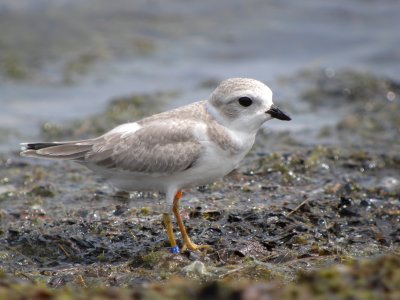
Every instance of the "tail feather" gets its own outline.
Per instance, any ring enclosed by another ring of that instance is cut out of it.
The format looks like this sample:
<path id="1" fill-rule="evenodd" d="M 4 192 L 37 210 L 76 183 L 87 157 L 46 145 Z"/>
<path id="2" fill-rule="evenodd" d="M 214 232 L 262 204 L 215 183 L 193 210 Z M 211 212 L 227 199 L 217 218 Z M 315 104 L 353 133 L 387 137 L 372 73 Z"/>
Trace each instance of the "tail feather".
<path id="1" fill-rule="evenodd" d="M 88 141 L 75 141 L 71 142 L 61 142 L 41 143 L 43 142 L 35 143 L 21 143 L 21 151 L 20 155 L 23 156 L 42 158 L 48 159 L 71 160 L 79 160 L 84 158 L 86 153 L 92 149 L 93 144 Z"/>
<path id="2" fill-rule="evenodd" d="M 51 142 L 49 143 L 45 143 L 39 142 L 41 143 L 21 143 L 21 145 L 24 149 L 25 150 L 39 150 L 44 148 L 51 147 L 57 145 L 63 145 L 60 143 Z"/>

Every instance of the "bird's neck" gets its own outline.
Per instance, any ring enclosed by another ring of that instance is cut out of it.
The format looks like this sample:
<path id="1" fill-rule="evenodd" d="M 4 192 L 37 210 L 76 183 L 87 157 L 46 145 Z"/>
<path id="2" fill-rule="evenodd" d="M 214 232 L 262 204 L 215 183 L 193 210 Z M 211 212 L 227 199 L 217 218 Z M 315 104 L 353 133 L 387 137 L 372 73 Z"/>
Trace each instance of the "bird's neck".
<path id="1" fill-rule="evenodd" d="M 231 147 L 230 148 L 235 150 L 232 152 L 239 152 L 248 151 L 252 146 L 254 142 L 257 130 L 249 130 L 249 128 L 237 128 L 229 121 L 224 118 L 213 106 L 206 102 L 205 107 L 207 111 L 210 115 L 216 124 L 220 131 L 224 132 L 230 141 Z"/>

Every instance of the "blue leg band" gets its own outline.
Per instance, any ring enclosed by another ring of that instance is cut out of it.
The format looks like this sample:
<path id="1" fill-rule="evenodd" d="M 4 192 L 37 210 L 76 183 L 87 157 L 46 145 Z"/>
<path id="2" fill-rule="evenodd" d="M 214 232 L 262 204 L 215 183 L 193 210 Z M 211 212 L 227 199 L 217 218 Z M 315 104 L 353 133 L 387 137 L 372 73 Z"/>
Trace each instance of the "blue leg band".
<path id="1" fill-rule="evenodd" d="M 170 253 L 179 253 L 180 251 L 178 246 L 174 246 L 176 247 L 171 247 L 170 249 Z"/>

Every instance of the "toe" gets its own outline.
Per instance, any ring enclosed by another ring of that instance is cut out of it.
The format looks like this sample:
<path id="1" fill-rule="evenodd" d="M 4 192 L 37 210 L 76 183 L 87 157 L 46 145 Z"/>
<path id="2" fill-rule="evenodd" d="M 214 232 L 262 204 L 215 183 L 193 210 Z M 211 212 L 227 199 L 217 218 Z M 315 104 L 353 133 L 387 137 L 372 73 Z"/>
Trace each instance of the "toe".
<path id="1" fill-rule="evenodd" d="M 206 251 L 211 249 L 212 248 L 208 245 L 197 245 L 191 242 L 186 242 L 183 244 L 182 251 L 188 250 L 195 251 L 200 251 L 205 250 L 205 252 L 208 252 Z"/>

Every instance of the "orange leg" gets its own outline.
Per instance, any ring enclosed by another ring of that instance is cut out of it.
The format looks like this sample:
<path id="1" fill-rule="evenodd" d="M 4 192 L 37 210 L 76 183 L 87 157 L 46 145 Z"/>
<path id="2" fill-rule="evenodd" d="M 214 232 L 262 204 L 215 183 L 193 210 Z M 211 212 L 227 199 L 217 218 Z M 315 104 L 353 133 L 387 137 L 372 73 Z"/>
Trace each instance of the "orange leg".
<path id="1" fill-rule="evenodd" d="M 183 240 L 183 244 L 182 251 L 188 249 L 193 251 L 201 249 L 207 249 L 210 247 L 207 245 L 197 245 L 192 242 L 189 237 L 187 233 L 179 212 L 179 200 L 180 200 L 182 196 L 182 192 L 178 191 L 175 196 L 173 203 L 173 207 L 172 210 L 174 214 L 181 232 Z"/>
<path id="2" fill-rule="evenodd" d="M 172 224 L 170 214 L 166 213 L 164 213 L 163 216 L 163 220 L 167 233 L 167 234 L 171 247 L 176 247 L 176 241 L 174 236 Z"/>

